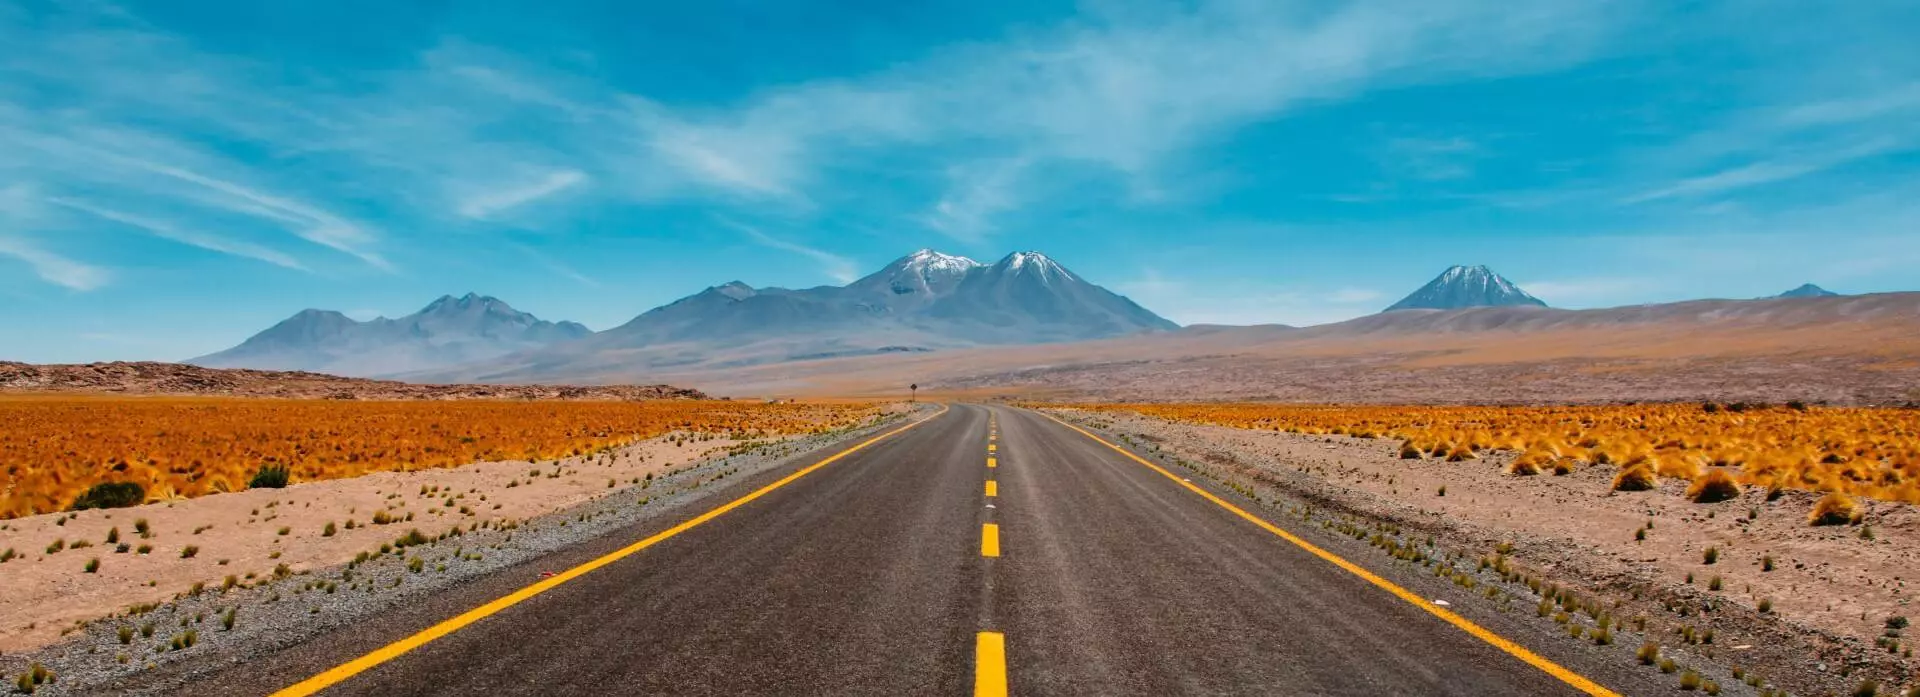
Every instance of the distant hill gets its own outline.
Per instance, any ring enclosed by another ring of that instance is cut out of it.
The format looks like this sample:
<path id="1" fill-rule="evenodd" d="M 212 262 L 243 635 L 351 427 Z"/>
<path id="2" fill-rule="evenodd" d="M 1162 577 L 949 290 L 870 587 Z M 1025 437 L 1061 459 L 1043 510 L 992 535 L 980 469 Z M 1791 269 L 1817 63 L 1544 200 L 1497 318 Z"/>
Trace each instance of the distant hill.
<path id="1" fill-rule="evenodd" d="M 1779 298 L 1835 297 L 1841 295 L 1813 284 L 1807 283 L 1772 297 Z"/>
<path id="2" fill-rule="evenodd" d="M 443 400 L 478 399 L 570 399 L 615 400 L 701 399 L 709 397 L 697 391 L 665 385 L 570 386 L 562 385 L 429 385 L 343 377 L 309 372 L 220 369 L 161 362 L 117 362 L 82 364 L 30 364 L 0 361 L 0 392 L 60 393 L 64 392 L 151 395 L 207 395 L 315 399 Z"/>
<path id="3" fill-rule="evenodd" d="M 1529 306 L 1546 307 L 1546 303 L 1532 296 L 1485 266 L 1453 266 L 1410 295 L 1389 307 L 1385 311 L 1413 309 L 1453 310 L 1474 307 L 1505 306 Z"/>
<path id="4" fill-rule="evenodd" d="M 501 382 L 621 380 L 623 376 L 696 367 L 726 369 L 759 364 L 986 346 L 1080 341 L 1176 330 L 1178 325 L 1115 293 L 1087 281 L 1038 251 L 1013 253 L 993 264 L 923 249 L 847 285 L 804 289 L 758 288 L 737 281 L 713 287 L 650 310 L 624 324 L 589 337 L 444 370 L 408 375 L 415 379 Z"/>
<path id="5" fill-rule="evenodd" d="M 381 318 L 360 322 L 334 311 L 311 309 L 302 311 L 229 349 L 189 360 L 190 364 L 208 367 L 303 371 L 365 377 L 431 369 L 490 358 L 591 335 L 591 330 L 574 322 L 550 322 L 517 310 L 496 298 L 469 293 L 463 297 L 443 296 L 416 313 L 396 319 Z"/>

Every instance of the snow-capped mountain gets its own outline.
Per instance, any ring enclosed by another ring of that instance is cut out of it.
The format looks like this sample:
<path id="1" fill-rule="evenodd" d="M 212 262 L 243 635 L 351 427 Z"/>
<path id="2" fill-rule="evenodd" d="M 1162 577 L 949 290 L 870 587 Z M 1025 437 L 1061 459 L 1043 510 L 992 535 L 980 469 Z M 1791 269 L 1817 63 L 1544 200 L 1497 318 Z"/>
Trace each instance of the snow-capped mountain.
<path id="1" fill-rule="evenodd" d="M 1831 297 L 1841 295 L 1811 283 L 1807 283 L 1772 297 L 1779 298 L 1799 298 L 1822 297 Z"/>
<path id="2" fill-rule="evenodd" d="M 1546 303 L 1530 295 L 1508 280 L 1485 266 L 1453 266 L 1421 288 L 1385 310 L 1390 311 L 1410 309 L 1435 309 L 1446 310 L 1488 306 L 1507 306 L 1528 305 L 1546 307 Z"/>
<path id="3" fill-rule="evenodd" d="M 457 371 L 418 376 L 426 379 L 502 381 L 568 379 L 721 363 L 730 365 L 996 345 L 1088 340 L 1175 329 L 1179 326 L 1112 292 L 1088 282 L 1047 256 L 1032 251 L 1012 254 L 991 265 L 932 250 L 920 250 L 848 285 L 804 289 L 754 288 L 738 282 L 716 286 L 649 311 L 620 326 L 577 341 L 563 343 Z"/>
<path id="4" fill-rule="evenodd" d="M 437 368 L 495 357 L 590 335 L 588 327 L 572 322 L 550 322 L 518 310 L 495 298 L 470 293 L 462 297 L 443 296 L 416 313 L 396 319 L 381 318 L 360 322 L 334 311 L 310 309 L 302 311 L 230 349 L 186 361 L 206 367 L 304 370 L 349 376 L 374 376 Z"/>

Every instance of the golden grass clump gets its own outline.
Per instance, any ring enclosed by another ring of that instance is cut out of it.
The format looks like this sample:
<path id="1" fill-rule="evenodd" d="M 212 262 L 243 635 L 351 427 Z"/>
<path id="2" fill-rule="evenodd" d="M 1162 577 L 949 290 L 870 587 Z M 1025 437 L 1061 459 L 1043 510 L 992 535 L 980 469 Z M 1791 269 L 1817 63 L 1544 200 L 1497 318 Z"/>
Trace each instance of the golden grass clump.
<path id="1" fill-rule="evenodd" d="M 1829 493 L 1817 501 L 1809 516 L 1809 523 L 1816 526 L 1829 525 L 1840 525 L 1856 522 L 1862 515 L 1856 502 L 1846 494 L 1836 491 Z"/>
<path id="2" fill-rule="evenodd" d="M 1723 469 L 1711 469 L 1695 477 L 1686 492 L 1687 497 L 1697 503 L 1712 503 L 1738 498 L 1741 494 L 1741 488 L 1737 481 Z"/>
<path id="3" fill-rule="evenodd" d="M 67 509 L 98 484 L 135 484 L 147 502 L 193 497 L 248 488 L 264 470 L 284 471 L 293 482 L 355 477 L 374 472 L 454 467 L 478 461 L 555 459 L 603 452 L 636 441 L 680 433 L 681 442 L 726 438 L 744 440 L 846 428 L 882 413 L 877 403 L 773 403 L 719 400 L 599 401 L 390 401 L 22 395 L 0 397 L 0 520 Z"/>
<path id="4" fill-rule="evenodd" d="M 1657 488 L 1657 478 L 1652 469 L 1643 464 L 1622 468 L 1613 480 L 1612 489 L 1618 491 L 1645 491 Z"/>
<path id="5" fill-rule="evenodd" d="M 1457 463 L 1473 459 L 1489 449 L 1555 453 L 1555 458 L 1537 461 L 1538 468 L 1586 463 L 1646 469 L 1646 476 L 1696 480 L 1709 470 L 1722 469 L 1740 485 L 1812 491 L 1836 491 L 1852 496 L 1920 504 L 1920 409 L 1742 405 L 1739 410 L 1695 404 L 1652 404 L 1589 406 L 1437 406 L 1160 403 L 1156 404 L 1075 404 L 1047 405 L 1094 411 L 1131 412 L 1183 422 L 1305 434 L 1362 433 L 1400 440 L 1413 449 Z"/>

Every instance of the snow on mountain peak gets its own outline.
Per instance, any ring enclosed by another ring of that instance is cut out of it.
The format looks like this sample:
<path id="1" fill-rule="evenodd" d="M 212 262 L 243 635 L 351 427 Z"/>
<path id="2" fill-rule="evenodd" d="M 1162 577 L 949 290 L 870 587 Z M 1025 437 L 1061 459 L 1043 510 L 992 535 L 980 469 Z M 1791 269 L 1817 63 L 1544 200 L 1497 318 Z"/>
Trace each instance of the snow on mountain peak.
<path id="1" fill-rule="evenodd" d="M 950 255 L 929 248 L 920 250 L 906 258 L 905 268 L 948 273 L 963 273 L 973 268 L 984 266 L 979 262 L 963 256 Z"/>

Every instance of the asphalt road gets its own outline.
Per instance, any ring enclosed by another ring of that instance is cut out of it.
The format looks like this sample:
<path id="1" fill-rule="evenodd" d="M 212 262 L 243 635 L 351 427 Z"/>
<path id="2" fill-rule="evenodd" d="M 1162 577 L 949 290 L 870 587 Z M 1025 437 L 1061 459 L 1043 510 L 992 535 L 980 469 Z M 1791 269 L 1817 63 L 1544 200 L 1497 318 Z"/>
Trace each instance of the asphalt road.
<path id="1" fill-rule="evenodd" d="M 1011 408 L 959 405 L 932 421 L 853 453 L 725 514 L 335 683 L 326 695 L 546 695 L 685 694 L 965 695 L 1004 684 L 1014 694 L 1579 695 L 1569 684 L 1233 514 L 1169 478 L 1039 414 Z M 367 628 L 362 635 L 326 636 L 228 676 L 226 690 L 270 692 L 391 641 L 394 628 Z M 987 525 L 998 526 L 998 550 L 989 549 Z M 503 578 L 489 594 L 529 582 Z M 995 645 L 1004 647 L 1004 666 L 994 661 Z"/>

